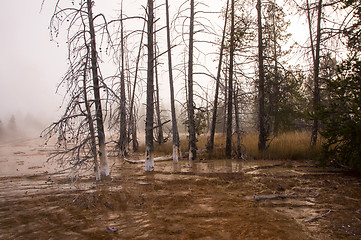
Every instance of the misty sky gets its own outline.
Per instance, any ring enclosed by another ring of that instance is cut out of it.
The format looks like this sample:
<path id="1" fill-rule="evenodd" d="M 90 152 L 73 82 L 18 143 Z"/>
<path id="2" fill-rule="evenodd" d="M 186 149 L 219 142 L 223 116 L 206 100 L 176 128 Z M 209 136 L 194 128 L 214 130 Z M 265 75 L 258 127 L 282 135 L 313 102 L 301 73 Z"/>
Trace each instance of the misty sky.
<path id="1" fill-rule="evenodd" d="M 50 41 L 48 28 L 50 11 L 40 13 L 41 0 L 18 0 L 14 1 L 0 0 L 1 5 L 0 24 L 1 33 L 0 44 L 1 59 L 0 66 L 1 75 L 0 80 L 1 85 L 0 92 L 0 119 L 6 122 L 11 114 L 20 114 L 25 115 L 29 113 L 35 116 L 43 116 L 47 118 L 53 115 L 56 111 L 62 97 L 55 95 L 56 84 L 60 79 L 66 68 L 65 55 L 61 48 L 57 48 L 55 43 Z"/>

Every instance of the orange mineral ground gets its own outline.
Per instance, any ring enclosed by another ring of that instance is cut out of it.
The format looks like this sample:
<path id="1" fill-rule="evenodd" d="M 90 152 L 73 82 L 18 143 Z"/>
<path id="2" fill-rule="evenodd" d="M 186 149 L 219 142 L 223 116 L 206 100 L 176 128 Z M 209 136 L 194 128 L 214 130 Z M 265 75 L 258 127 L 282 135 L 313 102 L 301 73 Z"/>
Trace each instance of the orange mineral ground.
<path id="1" fill-rule="evenodd" d="M 263 239 L 361 239 L 361 179 L 357 176 L 333 169 L 316 167 L 313 161 L 273 160 L 210 160 L 204 159 L 192 162 L 181 160 L 176 166 L 170 161 L 155 162 L 155 172 L 145 174 L 143 163 L 132 164 L 122 159 L 110 157 L 111 167 L 111 179 L 95 183 L 91 172 L 83 173 L 78 179 L 69 171 L 55 173 L 60 170 L 55 164 L 45 163 L 51 148 L 44 148 L 39 139 L 26 139 L 0 144 L 0 239 Z M 143 155 L 134 155 L 127 158 L 133 161 L 143 159 Z"/>

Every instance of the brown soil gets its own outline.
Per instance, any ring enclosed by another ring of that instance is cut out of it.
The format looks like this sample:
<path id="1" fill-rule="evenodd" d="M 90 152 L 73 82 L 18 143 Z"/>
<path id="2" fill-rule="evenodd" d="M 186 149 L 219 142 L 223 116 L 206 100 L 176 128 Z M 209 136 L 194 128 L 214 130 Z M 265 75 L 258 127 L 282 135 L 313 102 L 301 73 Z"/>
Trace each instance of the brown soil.
<path id="1" fill-rule="evenodd" d="M 267 161 L 203 160 L 194 162 L 182 161 L 176 165 L 171 162 L 156 162 L 154 173 L 145 173 L 142 165 L 125 163 L 119 159 L 113 158 L 112 179 L 104 182 L 94 182 L 91 177 L 85 177 L 72 184 L 67 173 L 51 174 L 56 169 L 43 164 L 47 156 L 35 140 L 0 145 L 0 239 L 361 239 L 361 179 L 333 169 L 316 168 L 312 161 Z M 254 195 L 259 196 L 288 195 L 284 198 L 255 201 Z"/>

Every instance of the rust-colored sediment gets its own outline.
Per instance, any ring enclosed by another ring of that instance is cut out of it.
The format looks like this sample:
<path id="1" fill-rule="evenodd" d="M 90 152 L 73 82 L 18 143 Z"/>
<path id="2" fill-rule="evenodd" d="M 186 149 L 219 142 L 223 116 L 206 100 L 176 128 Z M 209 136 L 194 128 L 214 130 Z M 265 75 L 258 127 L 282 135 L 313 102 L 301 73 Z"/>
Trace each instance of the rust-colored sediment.
<path id="1" fill-rule="evenodd" d="M 181 161 L 176 165 L 171 162 L 155 162 L 155 173 L 145 173 L 143 165 L 129 164 L 115 158 L 109 159 L 114 162 L 111 180 L 97 183 L 86 177 L 73 184 L 68 179 L 68 174 L 48 175 L 55 170 L 41 164 L 45 159 L 44 153 L 28 142 L 14 146 L 6 145 L 0 146 L 2 150 L 0 168 L 8 166 L 16 167 L 7 174 L 0 170 L 0 239 L 236 239 L 361 239 L 361 180 L 354 176 L 350 176 L 336 170 L 317 168 L 309 161 L 266 161 L 205 160 L 195 162 Z M 255 201 L 252 197 L 252 196 L 290 195 L 286 198 Z M 329 214 L 317 219 L 330 210 Z"/>

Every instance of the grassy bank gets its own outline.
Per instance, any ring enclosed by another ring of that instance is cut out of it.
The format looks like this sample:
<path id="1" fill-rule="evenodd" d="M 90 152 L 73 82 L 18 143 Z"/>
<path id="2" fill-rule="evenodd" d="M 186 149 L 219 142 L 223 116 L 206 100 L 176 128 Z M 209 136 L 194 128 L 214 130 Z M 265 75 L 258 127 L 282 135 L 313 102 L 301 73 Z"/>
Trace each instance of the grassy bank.
<path id="1" fill-rule="evenodd" d="M 319 139 L 315 147 L 311 148 L 310 145 L 310 133 L 305 131 L 303 132 L 292 132 L 284 133 L 272 138 L 269 143 L 269 147 L 265 153 L 261 154 L 258 150 L 258 134 L 249 134 L 244 136 L 242 141 L 249 156 L 255 159 L 295 159 L 313 159 L 317 157 L 321 150 L 322 141 Z"/>
<path id="2" fill-rule="evenodd" d="M 265 153 L 260 153 L 258 150 L 258 133 L 252 133 L 244 134 L 241 141 L 242 147 L 248 158 L 253 159 L 290 159 L 294 160 L 301 159 L 315 159 L 321 150 L 321 140 L 319 140 L 314 148 L 310 148 L 310 133 L 305 131 L 301 132 L 294 132 L 284 133 L 272 138 L 269 143 L 269 147 Z M 211 154 L 205 153 L 201 155 L 203 157 L 215 159 L 216 158 L 224 158 L 225 154 L 225 146 L 226 138 L 221 134 L 217 134 L 215 138 L 215 146 L 214 150 Z M 172 154 L 172 142 L 171 140 L 161 145 L 154 143 L 154 152 L 155 156 L 163 156 Z M 207 138 L 206 134 L 198 137 L 198 141 L 197 144 L 198 150 L 206 150 Z M 181 138 L 181 146 L 182 152 L 187 152 L 188 148 L 188 142 L 185 136 Z M 140 152 L 145 150 L 144 146 L 140 146 Z M 236 138 L 234 138 L 233 144 L 235 147 Z"/>

